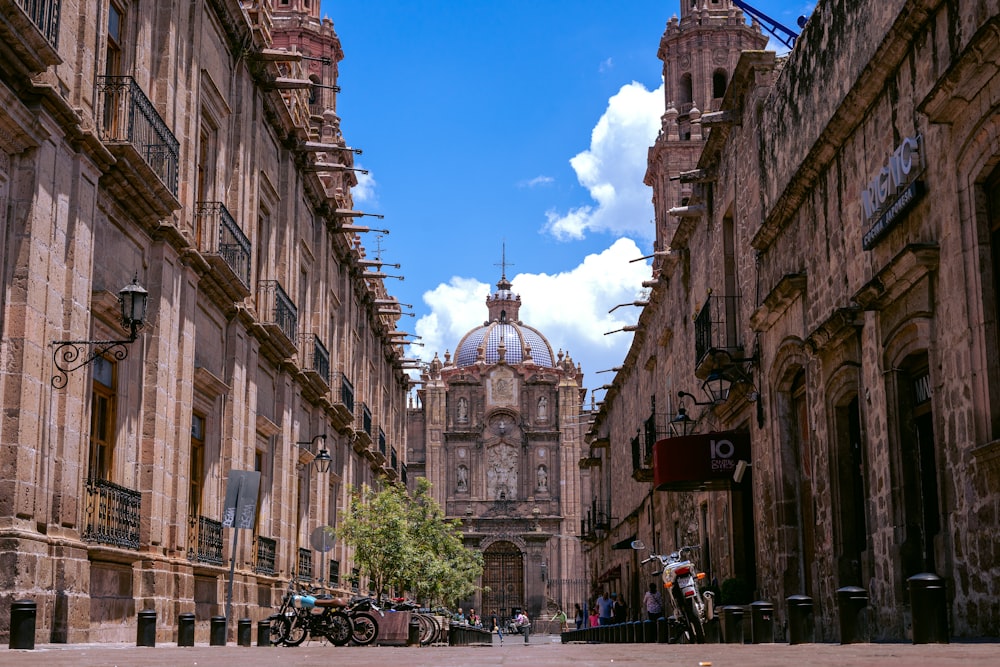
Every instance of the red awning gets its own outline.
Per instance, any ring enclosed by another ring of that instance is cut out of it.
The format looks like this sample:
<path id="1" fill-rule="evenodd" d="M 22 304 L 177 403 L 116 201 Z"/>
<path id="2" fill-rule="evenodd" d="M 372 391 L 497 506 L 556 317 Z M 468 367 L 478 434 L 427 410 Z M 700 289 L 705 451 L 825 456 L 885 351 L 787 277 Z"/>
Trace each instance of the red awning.
<path id="1" fill-rule="evenodd" d="M 750 441 L 748 433 L 730 431 L 675 437 L 657 441 L 654 445 L 653 453 L 654 485 L 657 490 L 680 491 L 694 490 L 702 487 L 718 489 L 729 489 L 738 460 L 750 461 Z"/>
<path id="2" fill-rule="evenodd" d="M 619 564 L 607 569 L 597 580 L 598 583 L 605 583 L 615 579 L 619 579 L 621 576 L 621 565 Z"/>

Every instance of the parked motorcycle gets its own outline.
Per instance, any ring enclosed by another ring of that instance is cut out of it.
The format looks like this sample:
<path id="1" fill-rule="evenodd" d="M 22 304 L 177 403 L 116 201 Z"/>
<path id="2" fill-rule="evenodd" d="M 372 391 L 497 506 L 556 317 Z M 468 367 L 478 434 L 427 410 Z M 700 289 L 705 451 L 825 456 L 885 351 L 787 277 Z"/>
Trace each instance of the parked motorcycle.
<path id="1" fill-rule="evenodd" d="M 278 612 L 271 617 L 270 630 L 271 643 L 277 645 L 298 646 L 309 636 L 326 638 L 331 643 L 338 646 L 346 645 L 351 639 L 354 629 L 349 615 L 343 611 L 347 601 L 342 599 L 320 594 L 315 590 L 297 589 L 294 581 L 290 581 Z"/>
<path id="2" fill-rule="evenodd" d="M 703 590 L 705 574 L 698 571 L 694 562 L 690 559 L 690 555 L 700 547 L 696 546 L 681 546 L 676 551 L 666 555 L 652 554 L 640 563 L 644 564 L 655 559 L 662 565 L 661 576 L 671 604 L 672 616 L 667 620 L 678 626 L 681 633 L 680 639 L 688 643 L 705 643 L 705 625 L 714 618 L 714 596 L 711 591 Z M 642 550 L 646 548 L 641 540 L 631 542 L 632 549 Z"/>
<path id="3" fill-rule="evenodd" d="M 379 625 L 377 619 L 384 615 L 373 599 L 363 596 L 353 598 L 345 610 L 351 621 L 353 627 L 351 639 L 358 645 L 369 645 L 377 638 Z"/>

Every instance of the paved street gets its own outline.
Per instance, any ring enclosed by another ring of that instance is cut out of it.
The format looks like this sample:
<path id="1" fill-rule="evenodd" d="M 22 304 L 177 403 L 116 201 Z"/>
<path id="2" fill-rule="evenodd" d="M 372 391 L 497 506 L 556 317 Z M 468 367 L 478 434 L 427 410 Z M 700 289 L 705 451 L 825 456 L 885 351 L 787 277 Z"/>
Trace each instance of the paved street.
<path id="1" fill-rule="evenodd" d="M 304 645 L 298 648 L 226 647 L 199 646 L 180 648 L 173 644 L 163 643 L 154 648 L 140 648 L 129 645 L 38 645 L 31 651 L 0 649 L 0 665 L 66 667 L 113 666 L 117 667 L 238 665 L 242 667 L 264 667 L 283 663 L 301 667 L 336 664 L 354 667 L 383 667 L 390 664 L 411 667 L 507 666 L 530 667 L 601 665 L 635 665 L 645 667 L 767 667 L 779 665 L 819 667 L 841 667 L 847 665 L 877 665 L 881 667 L 932 667 L 1000 665 L 1000 642 L 957 642 L 945 645 L 871 644 L 736 645 L 732 644 L 682 645 L 643 644 L 560 644 L 557 636 L 532 636 L 530 646 L 511 638 L 502 645 L 462 647 L 334 647 L 318 644 Z"/>

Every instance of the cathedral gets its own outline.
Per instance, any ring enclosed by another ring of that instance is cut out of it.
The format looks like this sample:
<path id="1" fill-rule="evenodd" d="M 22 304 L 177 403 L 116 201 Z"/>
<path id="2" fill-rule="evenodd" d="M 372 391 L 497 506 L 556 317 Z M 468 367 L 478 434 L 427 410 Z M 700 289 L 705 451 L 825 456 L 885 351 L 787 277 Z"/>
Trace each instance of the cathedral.
<path id="1" fill-rule="evenodd" d="M 434 495 L 449 517 L 461 519 L 466 546 L 483 551 L 484 571 L 479 593 L 462 605 L 505 617 L 524 607 L 533 620 L 585 601 L 587 592 L 583 583 L 581 547 L 578 537 L 583 494 L 579 462 L 587 412 L 583 410 L 582 370 L 561 349 L 557 354 L 542 333 L 519 320 L 520 301 L 504 271 L 495 291 L 486 298 L 487 320 L 461 338 L 453 356 L 446 351 L 443 363 L 436 353 L 422 376 L 417 405 L 408 410 L 408 464 L 411 480 L 423 475 L 432 482 Z"/>

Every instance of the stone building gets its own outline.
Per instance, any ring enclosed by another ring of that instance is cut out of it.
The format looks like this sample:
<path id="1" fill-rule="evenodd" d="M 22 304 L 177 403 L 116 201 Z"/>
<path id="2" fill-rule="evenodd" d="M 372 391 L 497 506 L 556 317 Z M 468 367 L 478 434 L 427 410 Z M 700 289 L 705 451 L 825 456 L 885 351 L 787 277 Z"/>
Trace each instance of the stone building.
<path id="1" fill-rule="evenodd" d="M 400 310 L 366 256 L 352 201 L 353 152 L 345 143 L 335 111 L 337 64 L 344 56 L 331 21 L 319 18 L 319 1 L 212 0 L 180 3 L 143 0 L 4 2 L 0 22 L 0 281 L 4 293 L 0 317 L 0 636 L 8 633 L 10 601 L 27 598 L 37 602 L 37 640 L 67 642 L 134 639 L 136 612 L 155 609 L 159 640 L 174 640 L 178 613 L 195 612 L 199 642 L 207 638 L 209 616 L 226 613 L 229 558 L 236 560 L 230 618 L 269 616 L 290 577 L 352 581 L 351 552 L 318 539 L 317 528 L 335 524 L 349 485 L 404 477 L 405 399 L 408 384 L 397 325 Z M 140 322 L 122 320 L 118 292 L 148 291 L 147 311 Z M 329 473 L 310 464 L 330 456 Z M 235 497 L 236 477 L 251 480 Z"/>
<path id="2" fill-rule="evenodd" d="M 410 477 L 425 476 L 433 485 L 433 493 L 448 517 L 462 520 L 466 545 L 484 552 L 483 589 L 463 606 L 507 617 L 514 608 L 525 608 L 533 620 L 585 601 L 579 534 L 582 478 L 577 464 L 582 455 L 583 409 L 582 371 L 567 353 L 554 352 L 544 335 L 519 320 L 521 301 L 504 275 L 486 301 L 488 316 L 483 325 L 468 332 L 457 345 L 454 357 L 446 352 L 443 363 L 436 353 L 422 377 L 418 406 L 408 409 L 408 470 Z"/>
<path id="3" fill-rule="evenodd" d="M 652 477 L 662 508 L 637 524 L 645 541 L 680 528 L 683 540 L 702 544 L 703 563 L 719 579 L 743 577 L 758 598 L 774 602 L 781 622 L 787 596 L 803 594 L 814 599 L 817 639 L 837 640 L 837 590 L 858 585 L 869 595 L 868 629 L 874 639 L 903 639 L 913 636 L 908 578 L 928 572 L 943 580 L 950 634 L 965 637 L 1000 635 L 1000 612 L 995 600 L 1000 489 L 997 296 L 1000 135 L 1000 18 L 996 1 L 820 0 L 787 58 L 763 50 L 742 53 L 718 109 L 699 118 L 707 139 L 694 168 L 677 176 L 684 200 L 658 207 L 659 247 L 671 250 L 655 262 L 656 283 L 628 362 L 615 382 L 627 387 L 643 378 L 658 392 L 690 391 L 683 405 L 697 423 L 701 439 L 664 438 L 655 442 Z M 596 429 L 616 446 L 615 419 L 635 408 L 613 396 Z M 750 464 L 738 483 L 712 471 L 735 471 L 739 458 Z M 651 160 L 651 183 L 662 192 L 662 168 Z"/>

